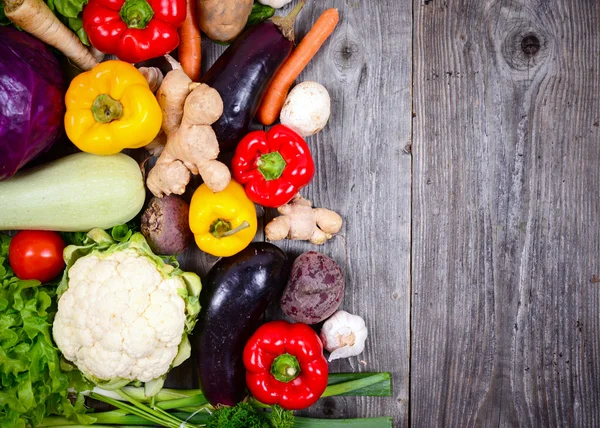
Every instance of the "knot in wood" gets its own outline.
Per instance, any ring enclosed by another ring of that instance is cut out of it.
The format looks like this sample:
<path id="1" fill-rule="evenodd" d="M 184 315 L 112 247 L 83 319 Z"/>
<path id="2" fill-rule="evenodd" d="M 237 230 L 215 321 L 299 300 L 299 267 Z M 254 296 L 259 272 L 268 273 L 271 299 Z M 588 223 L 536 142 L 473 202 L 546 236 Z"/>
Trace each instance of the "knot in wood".
<path id="1" fill-rule="evenodd" d="M 542 30 L 538 28 L 533 29 L 525 22 L 521 22 L 520 25 L 515 25 L 509 33 L 504 39 L 501 49 L 502 55 L 509 67 L 515 71 L 526 71 L 529 73 L 534 69 L 538 68 L 546 61 L 549 56 L 548 39 Z"/>
<path id="2" fill-rule="evenodd" d="M 334 46 L 334 62 L 339 71 L 343 71 L 355 68 L 357 69 L 360 61 L 359 59 L 360 45 L 355 41 L 348 38 L 341 38 Z"/>
<path id="3" fill-rule="evenodd" d="M 539 51 L 541 46 L 540 42 L 538 38 L 535 34 L 528 34 L 522 39 L 521 44 L 521 48 L 524 54 L 529 57 L 536 55 Z"/>

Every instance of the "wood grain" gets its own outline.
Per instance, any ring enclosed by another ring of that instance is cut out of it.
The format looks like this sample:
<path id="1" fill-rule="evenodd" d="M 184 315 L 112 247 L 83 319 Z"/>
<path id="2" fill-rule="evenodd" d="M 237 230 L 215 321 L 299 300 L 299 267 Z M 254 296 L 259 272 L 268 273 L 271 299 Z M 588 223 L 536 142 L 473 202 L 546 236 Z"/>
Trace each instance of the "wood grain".
<path id="1" fill-rule="evenodd" d="M 349 397 L 324 399 L 305 413 L 315 417 L 347 418 L 356 417 L 394 416 L 395 426 L 408 426 L 409 339 L 410 197 L 410 145 L 411 24 L 411 5 L 399 6 L 391 0 L 378 2 L 374 7 L 365 2 L 335 1 L 310 2 L 300 15 L 296 27 L 297 40 L 301 39 L 323 11 L 330 7 L 339 8 L 341 24 L 297 80 L 317 80 L 329 90 L 332 100 L 332 115 L 329 125 L 320 134 L 307 139 L 316 162 L 316 177 L 303 193 L 317 205 L 329 208 L 340 213 L 346 221 L 340 236 L 321 247 L 299 242 L 277 242 L 292 258 L 307 250 L 318 250 L 337 260 L 346 273 L 346 295 L 341 308 L 365 317 L 370 333 L 366 350 L 360 357 L 331 364 L 331 372 L 364 371 L 390 371 L 393 375 L 393 398 L 359 398 Z M 194 362 L 190 360 L 170 374 L 166 385 L 181 387 L 198 387 Z M 179 258 L 183 268 L 195 271 L 203 276 L 216 259 L 192 249 Z M 207 69 L 225 48 L 208 42 L 203 43 L 203 70 Z M 269 311 L 270 318 L 283 316 L 277 307 Z M 276 214 L 272 210 L 265 215 L 269 220 Z M 277 13 L 286 14 L 293 4 Z M 261 232 L 256 238 L 261 241 L 265 235 Z"/>
<path id="2" fill-rule="evenodd" d="M 599 131 L 600 79 L 600 5 L 595 1 L 563 0 L 485 0 L 413 1 L 415 15 L 413 177 L 413 208 L 411 425 L 422 427 L 449 426 L 600 427 L 600 287 L 592 280 L 600 270 L 600 168 L 600 135 Z"/>

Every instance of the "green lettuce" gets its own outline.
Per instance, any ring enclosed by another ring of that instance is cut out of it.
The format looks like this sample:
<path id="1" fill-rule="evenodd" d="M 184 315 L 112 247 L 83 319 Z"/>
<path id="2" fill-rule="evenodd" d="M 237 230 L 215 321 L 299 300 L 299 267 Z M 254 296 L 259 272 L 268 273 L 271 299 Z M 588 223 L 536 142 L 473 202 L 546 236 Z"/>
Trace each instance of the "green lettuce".
<path id="1" fill-rule="evenodd" d="M 68 398 L 68 390 L 71 378 L 61 370 L 58 350 L 54 347 L 51 337 L 51 323 L 56 310 L 56 297 L 54 287 L 43 286 L 39 281 L 17 279 L 8 263 L 8 251 L 10 239 L 7 235 L 0 235 L 0 428 L 22 428 L 39 425 L 45 415 L 52 414 L 65 415 L 68 419 L 88 424 L 93 418 L 83 414 L 85 410 L 82 403 L 73 405 Z"/>

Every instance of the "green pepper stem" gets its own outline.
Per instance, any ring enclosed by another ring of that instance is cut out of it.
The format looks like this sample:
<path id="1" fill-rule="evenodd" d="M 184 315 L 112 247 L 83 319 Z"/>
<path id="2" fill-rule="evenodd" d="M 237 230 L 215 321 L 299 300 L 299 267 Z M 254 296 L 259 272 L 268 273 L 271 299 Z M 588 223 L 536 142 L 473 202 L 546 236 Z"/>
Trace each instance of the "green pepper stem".
<path id="1" fill-rule="evenodd" d="M 147 0 L 126 0 L 119 13 L 122 20 L 127 24 L 128 28 L 140 29 L 144 29 L 152 18 L 154 14 L 154 12 Z"/>
<path id="2" fill-rule="evenodd" d="M 257 167 L 259 171 L 267 181 L 274 180 L 280 178 L 287 164 L 286 162 L 279 152 L 272 152 L 263 155 L 258 159 L 257 163 Z"/>
<path id="3" fill-rule="evenodd" d="M 96 97 L 92 105 L 91 110 L 94 118 L 97 122 L 104 123 L 109 123 L 120 118 L 123 113 L 123 107 L 120 101 L 113 99 L 109 94 L 101 94 Z"/>
<path id="4" fill-rule="evenodd" d="M 282 382 L 287 383 L 297 378 L 300 373 L 300 366 L 298 361 L 296 357 L 290 354 L 286 353 L 275 358 L 271 366 L 271 373 L 278 381 Z"/>
<path id="5" fill-rule="evenodd" d="M 241 231 L 242 230 L 250 227 L 250 225 L 247 221 L 243 221 L 239 226 L 233 229 L 230 222 L 226 220 L 218 218 L 210 227 L 210 233 L 214 236 L 219 239 L 231 236 Z"/>

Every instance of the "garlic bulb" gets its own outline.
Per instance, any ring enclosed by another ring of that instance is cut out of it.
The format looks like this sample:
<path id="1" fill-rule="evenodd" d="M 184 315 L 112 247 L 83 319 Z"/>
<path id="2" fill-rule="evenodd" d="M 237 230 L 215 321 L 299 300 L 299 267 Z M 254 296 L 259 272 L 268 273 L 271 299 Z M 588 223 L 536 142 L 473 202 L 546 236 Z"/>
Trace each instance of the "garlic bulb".
<path id="1" fill-rule="evenodd" d="M 346 358 L 360 354 L 364 349 L 367 336 L 367 329 L 364 321 L 360 316 L 351 314 L 341 309 L 325 322 L 321 330 L 320 334 L 324 347 L 331 353 L 329 357 L 330 362 L 337 359 Z"/>

